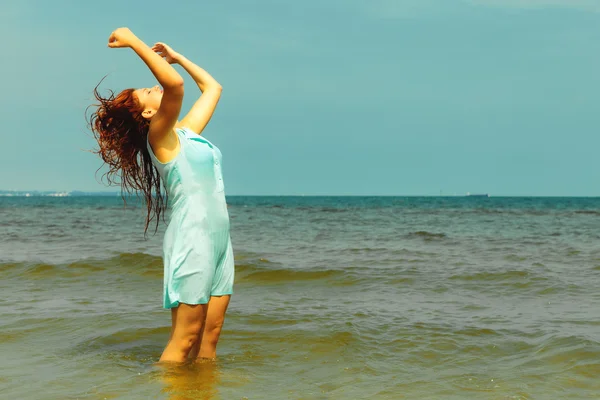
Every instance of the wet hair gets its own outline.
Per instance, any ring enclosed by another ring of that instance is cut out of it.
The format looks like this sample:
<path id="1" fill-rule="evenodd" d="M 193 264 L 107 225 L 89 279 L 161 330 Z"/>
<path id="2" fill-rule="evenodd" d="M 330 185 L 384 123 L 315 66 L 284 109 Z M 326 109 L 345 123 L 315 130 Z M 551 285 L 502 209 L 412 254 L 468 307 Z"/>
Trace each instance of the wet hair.
<path id="1" fill-rule="evenodd" d="M 91 152 L 100 156 L 109 169 L 102 177 L 106 179 L 109 185 L 121 185 L 121 197 L 126 205 L 127 197 L 134 193 L 138 196 L 143 195 L 147 206 L 147 211 L 144 234 L 145 236 L 151 220 L 156 220 L 155 234 L 156 233 L 161 215 L 164 217 L 167 201 L 167 192 L 163 195 L 161 191 L 162 183 L 157 169 L 153 164 L 146 145 L 150 121 L 142 116 L 143 107 L 134 94 L 134 88 L 126 89 L 117 94 L 110 90 L 107 97 L 101 96 L 97 89 L 102 81 L 93 89 L 94 97 L 98 103 L 88 107 L 86 114 L 90 129 L 100 148 Z M 89 116 L 88 114 L 90 107 L 97 107 Z"/>

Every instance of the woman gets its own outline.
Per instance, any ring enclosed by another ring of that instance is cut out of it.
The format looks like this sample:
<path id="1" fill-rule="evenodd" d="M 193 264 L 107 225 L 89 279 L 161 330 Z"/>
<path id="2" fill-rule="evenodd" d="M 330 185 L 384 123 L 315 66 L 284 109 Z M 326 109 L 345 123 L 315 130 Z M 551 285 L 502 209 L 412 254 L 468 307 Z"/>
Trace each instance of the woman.
<path id="1" fill-rule="evenodd" d="M 151 49 L 126 28 L 119 28 L 110 35 L 108 48 L 130 48 L 145 62 L 160 84 L 151 88 L 127 89 L 115 96 L 112 92 L 108 99 L 100 96 L 96 86 L 94 93 L 99 103 L 89 122 L 100 148 L 97 152 L 109 166 L 108 181 L 112 183 L 115 176 L 119 176 L 123 193 L 142 191 L 147 202 L 146 231 L 151 220 L 155 218 L 157 224 L 166 207 L 161 195 L 161 184 L 165 188 L 172 210 L 163 245 L 164 267 L 164 308 L 171 309 L 172 321 L 171 336 L 159 361 L 183 362 L 188 358 L 215 358 L 216 347 L 232 292 L 234 273 L 233 255 L 229 233 L 229 221 L 220 164 L 221 154 L 217 147 L 200 135 L 210 119 L 220 98 L 222 87 L 208 73 L 165 44 L 157 43 Z M 184 93 L 183 79 L 171 65 L 180 64 L 196 82 L 202 94 L 185 117 L 178 121 Z M 153 188 L 157 196 L 152 195 Z"/>

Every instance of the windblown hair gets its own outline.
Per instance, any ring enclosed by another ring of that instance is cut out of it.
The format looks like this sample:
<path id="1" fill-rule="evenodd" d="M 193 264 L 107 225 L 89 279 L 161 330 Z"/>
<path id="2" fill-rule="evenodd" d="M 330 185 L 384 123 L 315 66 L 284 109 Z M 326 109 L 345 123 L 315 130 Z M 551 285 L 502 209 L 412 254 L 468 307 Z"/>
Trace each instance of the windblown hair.
<path id="1" fill-rule="evenodd" d="M 89 126 L 100 148 L 92 152 L 98 154 L 109 167 L 109 171 L 103 175 L 109 185 L 121 185 L 121 195 L 125 204 L 127 203 L 126 196 L 134 193 L 139 197 L 141 192 L 145 199 L 147 206 L 147 211 L 144 236 L 152 219 L 156 219 L 155 233 L 156 233 L 161 215 L 164 217 L 167 201 L 167 193 L 163 196 L 161 192 L 162 183 L 157 169 L 153 164 L 146 145 L 150 121 L 142 116 L 142 106 L 133 94 L 134 89 L 126 89 L 117 94 L 109 90 L 109 97 L 102 97 L 98 91 L 101 81 L 94 89 L 94 97 L 100 103 L 89 106 L 98 108 L 85 118 L 89 120 Z M 153 188 L 156 196 L 152 195 Z"/>

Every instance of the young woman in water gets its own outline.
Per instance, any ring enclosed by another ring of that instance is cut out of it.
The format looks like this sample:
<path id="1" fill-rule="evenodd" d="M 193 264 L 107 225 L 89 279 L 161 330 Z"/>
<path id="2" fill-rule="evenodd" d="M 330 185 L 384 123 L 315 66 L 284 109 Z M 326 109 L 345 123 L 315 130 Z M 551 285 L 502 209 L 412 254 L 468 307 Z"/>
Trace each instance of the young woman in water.
<path id="1" fill-rule="evenodd" d="M 120 178 L 122 193 L 141 192 L 147 201 L 146 231 L 151 220 L 156 219 L 156 227 L 166 208 L 167 200 L 173 206 L 163 244 L 164 272 L 163 306 L 171 310 L 172 324 L 170 338 L 159 361 L 182 362 L 189 358 L 215 358 L 217 345 L 232 292 L 234 273 L 234 263 L 229 231 L 229 218 L 225 199 L 221 167 L 221 154 L 218 148 L 200 135 L 212 116 L 222 92 L 220 84 L 204 70 L 162 42 L 149 47 L 126 28 L 119 28 L 109 36 L 108 48 L 131 48 L 144 62 L 160 84 L 150 88 L 126 89 L 115 96 L 112 91 L 108 97 L 101 97 L 96 86 L 94 93 L 99 104 L 90 117 L 90 126 L 99 145 L 98 153 L 109 168 L 106 175 L 110 184 L 116 177 Z M 194 79 L 202 94 L 185 117 L 179 120 L 184 92 L 184 80 L 171 65 L 177 63 Z M 163 200 L 161 187 L 167 194 Z"/>

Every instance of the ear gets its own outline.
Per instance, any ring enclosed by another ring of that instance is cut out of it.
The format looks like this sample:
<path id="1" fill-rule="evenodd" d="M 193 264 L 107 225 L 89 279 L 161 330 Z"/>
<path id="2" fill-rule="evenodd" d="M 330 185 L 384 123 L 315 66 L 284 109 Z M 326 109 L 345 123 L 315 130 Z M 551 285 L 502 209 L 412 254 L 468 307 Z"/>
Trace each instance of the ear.
<path id="1" fill-rule="evenodd" d="M 151 119 L 156 113 L 157 111 L 156 109 L 148 108 L 149 109 L 145 109 L 142 113 L 142 116 L 147 119 Z"/>

